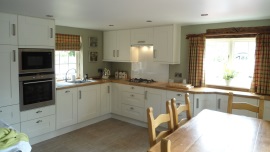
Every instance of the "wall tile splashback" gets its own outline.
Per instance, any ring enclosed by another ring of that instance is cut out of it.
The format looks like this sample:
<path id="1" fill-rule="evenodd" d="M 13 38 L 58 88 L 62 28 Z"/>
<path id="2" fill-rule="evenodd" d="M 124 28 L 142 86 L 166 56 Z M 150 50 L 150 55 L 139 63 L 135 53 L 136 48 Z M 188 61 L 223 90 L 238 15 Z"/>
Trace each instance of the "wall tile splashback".
<path id="1" fill-rule="evenodd" d="M 152 79 L 156 81 L 165 82 L 167 82 L 169 78 L 169 65 L 167 64 L 162 64 L 154 62 L 153 61 L 153 46 L 141 46 L 137 48 L 139 52 L 138 55 L 138 62 L 135 62 L 131 63 L 131 78 L 137 78 Z"/>

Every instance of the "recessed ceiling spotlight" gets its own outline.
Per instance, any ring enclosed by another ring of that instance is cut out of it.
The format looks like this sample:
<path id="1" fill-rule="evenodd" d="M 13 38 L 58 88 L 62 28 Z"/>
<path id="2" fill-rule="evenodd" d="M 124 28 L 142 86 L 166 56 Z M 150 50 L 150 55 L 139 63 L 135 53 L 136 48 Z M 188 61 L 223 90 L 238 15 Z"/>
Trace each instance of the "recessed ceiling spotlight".
<path id="1" fill-rule="evenodd" d="M 201 16 L 208 16 L 208 14 L 201 14 Z"/>
<path id="2" fill-rule="evenodd" d="M 147 20 L 146 22 L 153 22 L 151 20 Z"/>
<path id="3" fill-rule="evenodd" d="M 113 25 L 108 25 L 111 26 L 115 26 Z"/>
<path id="4" fill-rule="evenodd" d="M 52 15 L 46 15 L 46 17 L 52 18 L 54 16 Z"/>

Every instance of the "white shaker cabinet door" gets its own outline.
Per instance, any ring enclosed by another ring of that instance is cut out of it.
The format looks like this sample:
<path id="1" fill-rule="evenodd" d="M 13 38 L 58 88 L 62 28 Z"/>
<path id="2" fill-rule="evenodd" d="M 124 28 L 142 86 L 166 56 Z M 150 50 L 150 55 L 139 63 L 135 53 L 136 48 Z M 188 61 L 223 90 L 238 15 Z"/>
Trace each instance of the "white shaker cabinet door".
<path id="1" fill-rule="evenodd" d="M 0 13 L 0 44 L 13 45 L 17 45 L 17 38 L 18 34 L 17 29 L 17 15 L 10 14 Z"/>
<path id="2" fill-rule="evenodd" d="M 56 93 L 56 129 L 58 129 L 72 125 L 77 123 L 77 88 L 69 88 L 71 89 L 57 90 Z"/>
<path id="3" fill-rule="evenodd" d="M 82 122 L 96 117 L 100 115 L 100 86 L 99 84 L 97 85 L 91 85 L 82 87 L 78 87 L 78 122 Z"/>
<path id="4" fill-rule="evenodd" d="M 110 113 L 111 113 L 111 83 L 103 83 L 105 84 L 101 84 L 101 96 L 100 105 L 101 103 L 100 110 L 100 114 L 103 115 Z"/>
<path id="5" fill-rule="evenodd" d="M 20 47 L 30 47 L 49 48 L 54 48 L 55 44 L 55 29 L 54 20 L 51 20 L 38 18 L 23 16 L 18 16 L 18 27 L 19 37 L 18 42 Z"/>
<path id="6" fill-rule="evenodd" d="M 115 61 L 116 59 L 117 42 L 117 31 L 105 31 L 103 35 L 104 39 L 104 43 L 103 48 L 104 48 L 103 55 L 103 61 Z"/>
<path id="7" fill-rule="evenodd" d="M 18 104 L 19 102 L 19 87 L 18 68 L 18 50 L 16 46 L 2 45 L 0 45 L 0 68 L 1 74 L 0 85 L 0 107 L 9 105 Z"/>

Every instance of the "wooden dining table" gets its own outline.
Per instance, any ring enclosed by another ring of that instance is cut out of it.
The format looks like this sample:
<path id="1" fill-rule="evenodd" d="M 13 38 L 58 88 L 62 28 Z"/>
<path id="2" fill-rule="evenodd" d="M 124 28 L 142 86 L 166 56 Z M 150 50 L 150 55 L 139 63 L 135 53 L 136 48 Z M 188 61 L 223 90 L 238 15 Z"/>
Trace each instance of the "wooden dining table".
<path id="1" fill-rule="evenodd" d="M 168 138 L 171 142 L 171 152 L 270 152 L 270 122 L 260 119 L 237 115 L 219 112 L 205 109 L 201 112 L 195 117 L 166 137 L 167 140 Z M 149 149 L 148 152 L 160 152 L 160 142 Z"/>

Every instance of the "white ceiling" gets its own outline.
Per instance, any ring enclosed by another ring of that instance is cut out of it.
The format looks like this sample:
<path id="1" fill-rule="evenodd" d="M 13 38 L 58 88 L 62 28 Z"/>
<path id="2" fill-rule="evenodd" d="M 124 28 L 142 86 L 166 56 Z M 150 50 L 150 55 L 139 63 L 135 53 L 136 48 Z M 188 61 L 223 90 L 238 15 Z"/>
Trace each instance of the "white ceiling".
<path id="1" fill-rule="evenodd" d="M 56 25 L 75 27 L 99 30 L 104 30 L 121 29 L 141 27 L 176 23 L 182 25 L 188 25 L 214 23 L 251 20 L 270 19 L 270 0 L 0 0 L 0 12 L 12 13 L 36 17 L 46 18 L 45 15 L 53 15 L 55 20 Z M 210 14 L 208 16 L 202 17 L 202 13 Z M 152 19 L 151 23 L 145 22 Z M 109 26 L 110 24 L 114 25 L 113 27 Z"/>

